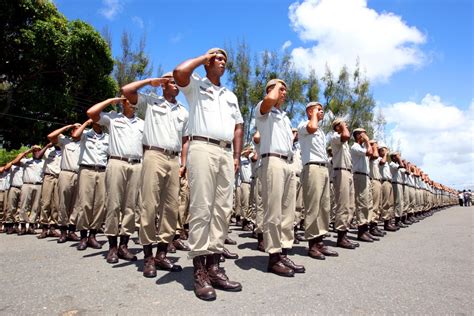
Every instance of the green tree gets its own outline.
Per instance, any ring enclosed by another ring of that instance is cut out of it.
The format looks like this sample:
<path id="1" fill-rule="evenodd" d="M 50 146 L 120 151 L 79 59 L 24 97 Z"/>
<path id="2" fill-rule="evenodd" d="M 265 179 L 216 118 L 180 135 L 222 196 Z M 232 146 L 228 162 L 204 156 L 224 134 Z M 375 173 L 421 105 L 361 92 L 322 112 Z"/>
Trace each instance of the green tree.
<path id="1" fill-rule="evenodd" d="M 13 1 L 1 0 L 0 23 L 0 44 L 2 48 L 0 55 L 0 98 L 2 122 L 0 129 L 0 135 L 4 138 L 4 146 L 17 148 L 22 144 L 45 143 L 45 137 L 51 130 L 65 124 L 86 119 L 85 109 L 94 103 L 113 95 L 117 89 L 115 82 L 109 75 L 114 64 L 108 46 L 99 34 L 89 25 L 81 21 L 68 21 L 56 8 L 52 2 L 44 0 L 23 0 Z"/>

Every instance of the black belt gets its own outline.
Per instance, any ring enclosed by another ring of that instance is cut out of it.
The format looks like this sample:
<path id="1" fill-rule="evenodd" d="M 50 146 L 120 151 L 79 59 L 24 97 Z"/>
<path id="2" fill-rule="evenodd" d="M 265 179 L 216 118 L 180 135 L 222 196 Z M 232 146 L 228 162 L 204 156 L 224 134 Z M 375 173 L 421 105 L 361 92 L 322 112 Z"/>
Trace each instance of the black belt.
<path id="1" fill-rule="evenodd" d="M 288 156 L 283 155 L 274 153 L 266 153 L 261 155 L 261 158 L 272 157 L 276 157 L 284 160 L 288 160 Z"/>
<path id="2" fill-rule="evenodd" d="M 251 184 L 251 182 L 245 182 L 243 181 L 240 183 Z"/>
<path id="3" fill-rule="evenodd" d="M 345 170 L 351 172 L 352 170 L 348 168 L 333 168 L 334 171 L 343 170 Z"/>
<path id="4" fill-rule="evenodd" d="M 43 182 L 24 182 L 24 184 L 39 185 L 43 184 L 41 183 Z"/>
<path id="5" fill-rule="evenodd" d="M 390 182 L 390 180 L 383 179 L 379 181 L 383 182 L 382 183 L 386 182 Z"/>
<path id="6" fill-rule="evenodd" d="M 309 162 L 305 164 L 305 166 L 308 165 L 316 165 L 324 167 L 328 168 L 327 167 L 327 163 L 317 162 Z"/>
<path id="7" fill-rule="evenodd" d="M 58 177 L 58 175 L 50 173 L 44 173 L 44 175 L 48 175 L 56 178 Z"/>
<path id="8" fill-rule="evenodd" d="M 366 176 L 370 178 L 370 177 L 367 173 L 359 172 L 355 172 L 352 174 L 362 175 Z"/>
<path id="9" fill-rule="evenodd" d="M 224 141 L 210 138 L 201 136 L 192 136 L 190 137 L 191 141 L 195 140 L 200 141 L 211 143 L 227 149 L 230 149 L 232 146 L 231 142 Z"/>
<path id="10" fill-rule="evenodd" d="M 379 179 L 371 178 L 371 180 L 374 180 L 379 182 L 382 183 L 382 180 Z"/>
<path id="11" fill-rule="evenodd" d="M 143 145 L 144 150 L 152 150 L 157 151 L 163 153 L 167 155 L 178 156 L 179 152 L 175 151 L 173 151 L 159 147 L 148 145 Z"/>
<path id="12" fill-rule="evenodd" d="M 9 187 L 14 188 L 21 189 L 21 186 L 16 186 L 12 185 Z"/>
<path id="13" fill-rule="evenodd" d="M 405 185 L 402 183 L 396 182 L 392 182 L 392 184 Z"/>
<path id="14" fill-rule="evenodd" d="M 90 165 L 80 164 L 80 167 L 86 169 L 97 171 L 104 171 L 106 168 L 106 166 L 98 165 Z"/>
<path id="15" fill-rule="evenodd" d="M 128 158 L 116 156 L 110 156 L 109 159 L 113 159 L 127 162 L 133 164 L 141 163 L 141 159 L 133 158 Z"/>
<path id="16" fill-rule="evenodd" d="M 77 174 L 77 171 L 68 169 L 61 169 L 61 171 L 65 171 L 75 173 Z"/>

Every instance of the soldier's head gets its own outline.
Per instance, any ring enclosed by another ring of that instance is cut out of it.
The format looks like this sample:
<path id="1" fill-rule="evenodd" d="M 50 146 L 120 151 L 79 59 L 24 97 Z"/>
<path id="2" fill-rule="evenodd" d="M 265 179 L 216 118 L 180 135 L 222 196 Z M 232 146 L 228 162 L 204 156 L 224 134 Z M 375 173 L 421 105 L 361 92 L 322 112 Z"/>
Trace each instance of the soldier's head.
<path id="1" fill-rule="evenodd" d="M 362 141 L 362 137 L 366 132 L 366 130 L 362 128 L 355 128 L 353 132 L 353 137 L 356 142 L 361 143 Z"/>
<path id="2" fill-rule="evenodd" d="M 277 87 L 278 87 L 279 91 L 279 95 L 278 100 L 276 105 L 281 106 L 285 102 L 287 94 L 287 86 L 286 82 L 280 79 L 271 79 L 271 80 L 267 82 L 265 89 L 267 95 L 271 91 Z"/>
<path id="3" fill-rule="evenodd" d="M 306 112 L 308 119 L 312 119 L 310 118 L 314 115 L 318 115 L 317 116 L 318 121 L 320 121 L 324 118 L 324 114 L 323 105 L 319 102 L 311 102 L 306 105 Z"/>
<path id="4" fill-rule="evenodd" d="M 342 133 L 343 127 L 345 125 L 345 121 L 341 118 L 336 118 L 332 123 L 332 127 L 334 131 L 340 134 Z"/>
<path id="5" fill-rule="evenodd" d="M 163 78 L 169 79 L 167 83 L 161 85 L 163 92 L 163 97 L 169 101 L 170 98 L 174 99 L 179 93 L 179 90 L 177 85 L 174 79 L 173 74 L 172 72 L 168 72 L 164 74 L 163 73 L 162 78 Z"/>
<path id="6" fill-rule="evenodd" d="M 207 54 L 211 54 L 215 55 L 204 65 L 205 70 L 208 75 L 215 76 L 220 78 L 224 73 L 227 62 L 227 54 L 225 50 L 220 48 L 212 48 L 207 51 Z"/>

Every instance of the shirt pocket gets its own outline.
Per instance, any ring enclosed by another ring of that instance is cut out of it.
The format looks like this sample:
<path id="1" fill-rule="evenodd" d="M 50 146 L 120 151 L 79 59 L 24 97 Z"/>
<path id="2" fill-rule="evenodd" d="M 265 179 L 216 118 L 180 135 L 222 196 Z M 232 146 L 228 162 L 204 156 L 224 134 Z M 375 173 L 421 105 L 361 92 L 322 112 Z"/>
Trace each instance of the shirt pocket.
<path id="1" fill-rule="evenodd" d="M 183 128 L 184 124 L 185 117 L 183 113 L 177 113 L 174 119 L 175 127 L 178 132 L 181 132 Z"/>

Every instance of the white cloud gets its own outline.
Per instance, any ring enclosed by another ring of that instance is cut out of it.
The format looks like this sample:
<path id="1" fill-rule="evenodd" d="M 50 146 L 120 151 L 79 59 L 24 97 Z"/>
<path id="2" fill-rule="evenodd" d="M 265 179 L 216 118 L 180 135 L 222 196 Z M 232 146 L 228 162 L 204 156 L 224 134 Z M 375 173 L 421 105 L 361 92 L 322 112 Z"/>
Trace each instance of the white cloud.
<path id="1" fill-rule="evenodd" d="M 114 20 L 115 16 L 122 12 L 123 8 L 123 4 L 118 0 L 102 0 L 104 7 L 99 10 L 99 13 L 109 20 Z"/>
<path id="2" fill-rule="evenodd" d="M 332 71 L 337 72 L 344 65 L 352 68 L 359 57 L 362 69 L 366 70 L 367 77 L 374 81 L 386 81 L 396 72 L 410 66 L 418 67 L 426 63 L 426 57 L 419 46 L 426 41 L 425 35 L 415 27 L 409 25 L 399 16 L 388 12 L 379 13 L 367 7 L 367 0 L 306 0 L 301 3 L 297 2 L 289 6 L 289 16 L 291 25 L 301 40 L 314 46 L 311 47 L 297 47 L 292 50 L 292 57 L 298 69 L 306 72 L 310 69 L 314 69 L 318 74 L 323 74 L 327 63 Z"/>
<path id="3" fill-rule="evenodd" d="M 282 51 L 283 49 L 283 51 L 290 47 L 292 44 L 293 43 L 289 40 L 285 41 L 281 48 Z"/>
<path id="4" fill-rule="evenodd" d="M 144 27 L 144 23 L 143 19 L 137 16 L 133 16 L 132 19 L 132 20 L 139 28 L 143 29 Z"/>
<path id="5" fill-rule="evenodd" d="M 402 155 L 419 166 L 428 173 L 433 180 L 459 189 L 474 186 L 474 99 L 467 109 L 463 110 L 453 105 L 449 105 L 442 101 L 439 96 L 428 94 L 418 103 L 410 101 L 395 103 L 382 109 L 388 124 L 392 124 L 394 126 L 387 136 L 391 137 L 395 144 L 400 141 Z"/>

